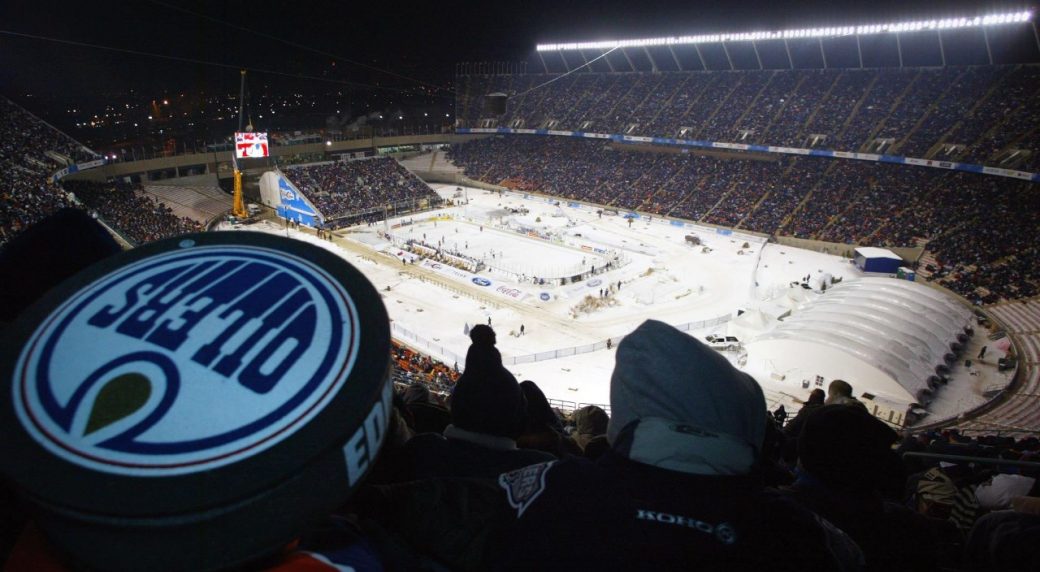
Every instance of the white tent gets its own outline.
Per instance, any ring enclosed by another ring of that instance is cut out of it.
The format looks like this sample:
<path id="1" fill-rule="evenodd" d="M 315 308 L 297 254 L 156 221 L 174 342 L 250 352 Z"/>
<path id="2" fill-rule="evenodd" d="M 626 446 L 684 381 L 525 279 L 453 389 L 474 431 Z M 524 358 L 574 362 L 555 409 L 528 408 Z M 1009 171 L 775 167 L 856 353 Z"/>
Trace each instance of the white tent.
<path id="1" fill-rule="evenodd" d="M 767 370 L 798 383 L 805 379 L 815 380 L 818 376 L 826 380 L 843 379 L 852 384 L 857 394 L 868 392 L 901 403 L 917 403 L 919 393 L 928 387 L 928 380 L 950 351 L 950 346 L 969 323 L 971 311 L 947 295 L 926 286 L 906 281 L 887 278 L 867 278 L 838 284 L 783 321 L 778 327 L 747 344 L 749 364 L 756 363 Z"/>

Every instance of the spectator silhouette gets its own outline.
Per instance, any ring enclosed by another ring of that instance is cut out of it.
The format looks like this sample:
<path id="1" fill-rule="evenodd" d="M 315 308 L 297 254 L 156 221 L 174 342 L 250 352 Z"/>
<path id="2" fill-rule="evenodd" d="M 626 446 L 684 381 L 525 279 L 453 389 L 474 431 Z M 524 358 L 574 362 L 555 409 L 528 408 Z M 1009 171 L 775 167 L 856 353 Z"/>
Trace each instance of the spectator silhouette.
<path id="1" fill-rule="evenodd" d="M 50 289 L 84 268 L 122 250 L 101 225 L 82 210 L 68 208 L 60 210 L 29 228 L 6 245 L 0 252 L 0 322 L 13 320 L 20 312 Z"/>
<path id="2" fill-rule="evenodd" d="M 844 405 L 857 406 L 861 407 L 865 410 L 866 406 L 860 401 L 853 396 L 853 388 L 849 383 L 843 380 L 837 379 L 829 384 L 827 393 L 827 397 L 824 403 L 827 405 Z"/>
<path id="3" fill-rule="evenodd" d="M 450 414 L 448 410 L 434 402 L 429 388 L 421 383 L 414 383 L 405 388 L 402 394 L 404 408 L 411 417 L 411 429 L 416 433 L 441 433 L 450 422 Z"/>
<path id="4" fill-rule="evenodd" d="M 516 442 L 519 447 L 546 452 L 560 459 L 565 455 L 581 455 L 581 449 L 568 437 L 563 432 L 563 425 L 551 407 L 543 392 L 533 381 L 525 380 L 519 384 L 524 397 L 526 409 L 524 430 Z"/>
<path id="5" fill-rule="evenodd" d="M 496 335 L 493 329 L 488 325 L 478 324 L 471 329 L 469 335 L 472 343 L 467 353 L 465 366 L 467 371 L 471 368 L 483 370 L 502 366 L 502 360 L 501 355 L 496 347 Z"/>
<path id="6" fill-rule="evenodd" d="M 793 467 L 797 458 L 797 439 L 801 433 L 803 427 L 806 420 L 811 413 L 824 405 L 825 393 L 822 389 L 817 388 L 811 392 L 808 399 L 795 416 L 783 429 L 784 434 L 786 438 L 783 457 L 788 464 Z"/>
<path id="7" fill-rule="evenodd" d="M 891 447 L 898 439 L 897 433 L 862 408 L 839 405 L 826 405 L 809 415 L 798 441 L 801 474 L 790 490 L 794 498 L 850 535 L 863 550 L 868 570 L 937 570 L 940 557 L 959 536 L 952 524 L 920 515 L 899 504 L 885 501 L 880 493 L 880 487 L 889 480 L 892 467 L 899 467 Z"/>
<path id="8" fill-rule="evenodd" d="M 429 433 L 418 435 L 406 444 L 402 452 L 400 481 L 437 477 L 480 477 L 491 478 L 507 470 L 553 459 L 552 455 L 539 451 L 517 448 L 516 440 L 525 427 L 525 399 L 516 378 L 501 365 L 501 358 L 494 346 L 494 335 L 490 328 L 475 326 L 471 332 L 474 342 L 467 352 L 467 367 L 456 383 L 450 402 L 450 422 L 441 435 Z"/>
<path id="9" fill-rule="evenodd" d="M 573 436 L 575 441 L 582 451 L 585 457 L 593 460 L 599 458 L 609 447 L 606 435 L 609 422 L 609 417 L 603 409 L 594 405 L 588 405 L 575 411 L 573 415 L 575 428 Z"/>

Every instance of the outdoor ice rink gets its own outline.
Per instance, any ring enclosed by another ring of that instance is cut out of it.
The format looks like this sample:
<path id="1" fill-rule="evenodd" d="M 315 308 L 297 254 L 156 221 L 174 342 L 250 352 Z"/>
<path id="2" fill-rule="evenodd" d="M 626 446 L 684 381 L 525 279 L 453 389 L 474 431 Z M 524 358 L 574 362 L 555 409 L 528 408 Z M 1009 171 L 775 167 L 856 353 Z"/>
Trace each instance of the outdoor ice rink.
<path id="1" fill-rule="evenodd" d="M 519 193 L 499 193 L 469 188 L 460 193 L 454 185 L 431 185 L 442 196 L 460 205 L 337 231 L 335 241 L 319 240 L 309 230 L 297 231 L 267 221 L 247 228 L 281 234 L 318 244 L 337 253 L 359 268 L 383 294 L 395 338 L 450 365 L 464 366 L 469 327 L 491 321 L 507 368 L 520 380 L 533 379 L 550 399 L 579 404 L 608 404 L 610 378 L 618 341 L 646 318 L 670 323 L 702 339 L 709 334 L 727 334 L 728 320 L 740 310 L 758 309 L 809 275 L 829 274 L 847 281 L 863 277 L 847 258 L 767 243 L 762 238 L 644 216 L 629 222 L 624 213 L 598 215 L 596 207 Z M 1004 376 L 971 376 L 954 368 L 953 380 L 930 406 L 929 422 L 950 416 L 984 403 L 983 389 L 1006 380 Z M 783 403 L 795 409 L 808 392 L 798 385 L 773 379 L 768 372 L 748 370 L 764 388 L 770 407 Z M 409 240 L 486 265 L 477 273 L 415 257 L 401 248 Z M 558 278 L 588 272 L 595 266 L 597 274 L 577 282 L 562 283 Z M 740 367 L 742 351 L 727 351 L 722 353 Z M 688 244 L 687 235 L 697 236 L 701 245 Z"/>

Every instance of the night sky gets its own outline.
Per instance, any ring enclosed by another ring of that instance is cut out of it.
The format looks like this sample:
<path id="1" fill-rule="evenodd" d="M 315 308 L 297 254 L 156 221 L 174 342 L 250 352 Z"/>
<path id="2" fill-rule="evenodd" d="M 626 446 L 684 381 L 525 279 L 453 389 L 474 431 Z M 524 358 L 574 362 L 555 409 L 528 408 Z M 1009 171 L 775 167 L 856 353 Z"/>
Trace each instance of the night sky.
<path id="1" fill-rule="evenodd" d="M 624 1 L 526 0 L 519 2 L 351 2 L 344 0 L 261 1 L 107 0 L 4 0 L 0 9 L 0 29 L 22 33 L 228 64 L 230 68 L 170 61 L 0 34 L 0 93 L 25 105 L 25 94 L 35 94 L 38 113 L 46 117 L 49 97 L 102 98 L 129 92 L 237 92 L 237 65 L 331 80 L 297 79 L 254 71 L 249 77 L 252 91 L 345 88 L 347 82 L 397 89 L 424 85 L 353 64 L 349 60 L 387 69 L 430 86 L 445 86 L 439 94 L 448 100 L 455 63 L 473 61 L 522 61 L 538 42 L 570 41 L 881 22 L 907 19 L 972 15 L 1029 8 L 1025 3 L 945 1 L 937 2 L 876 0 L 855 2 L 836 0 L 750 2 L 745 0 L 668 2 L 657 0 Z M 327 54 L 301 49 L 233 27 L 227 23 L 281 38 Z M 366 89 L 373 98 L 400 92 Z M 182 10 L 188 10 L 226 23 L 210 20 Z"/>

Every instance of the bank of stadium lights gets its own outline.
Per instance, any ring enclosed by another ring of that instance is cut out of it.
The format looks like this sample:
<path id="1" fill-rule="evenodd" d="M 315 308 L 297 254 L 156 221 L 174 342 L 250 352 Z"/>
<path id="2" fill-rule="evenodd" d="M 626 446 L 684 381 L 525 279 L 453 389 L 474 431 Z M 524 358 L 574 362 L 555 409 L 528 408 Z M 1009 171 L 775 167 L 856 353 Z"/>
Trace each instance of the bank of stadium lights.
<path id="1" fill-rule="evenodd" d="M 541 44 L 536 46 L 537 51 L 603 50 L 616 48 L 665 46 L 708 43 L 836 37 L 842 36 L 913 32 L 931 30 L 941 30 L 1012 24 L 1030 21 L 1033 15 L 1031 11 L 997 14 L 970 18 L 953 18 L 868 25 L 800 29 L 777 31 L 761 31 L 726 34 L 717 34 L 641 39 L 575 43 Z"/>

